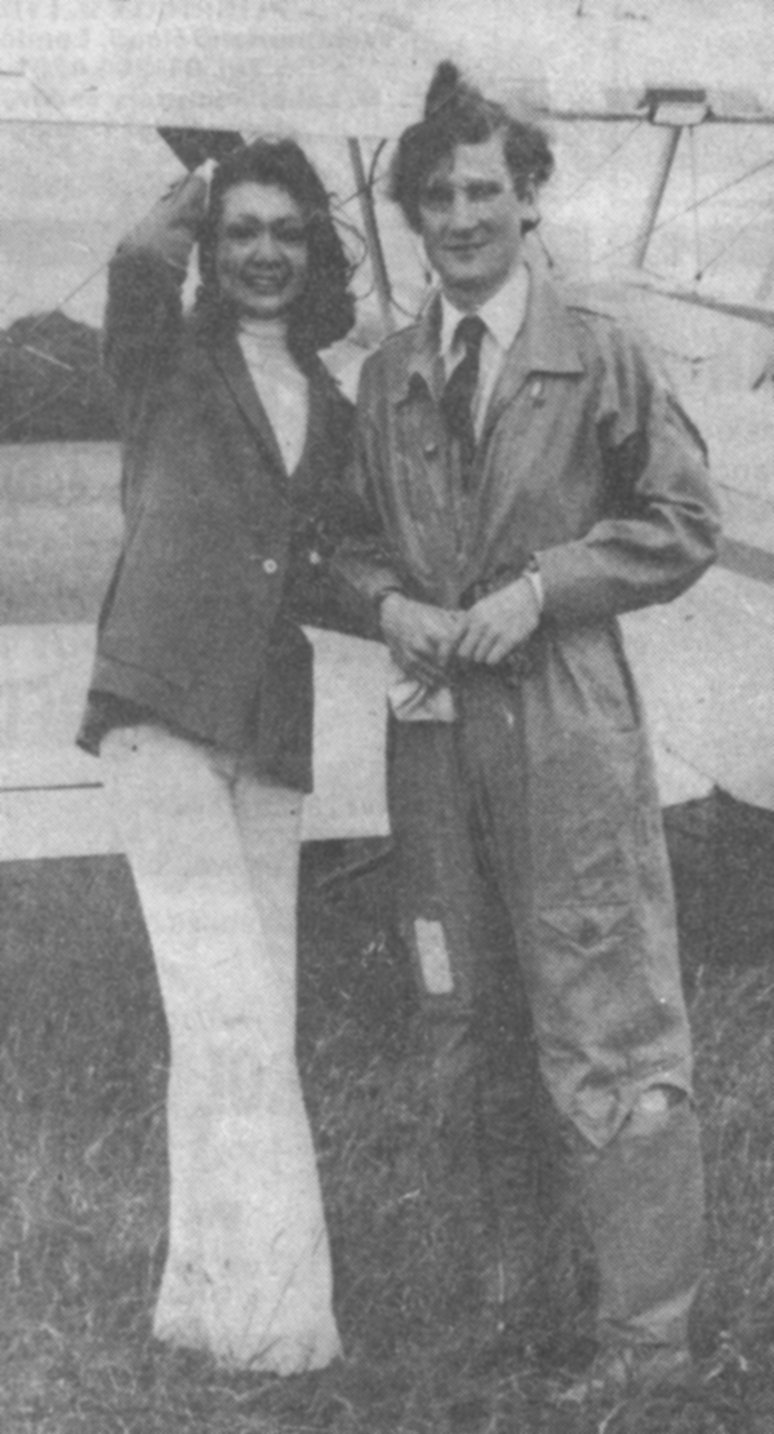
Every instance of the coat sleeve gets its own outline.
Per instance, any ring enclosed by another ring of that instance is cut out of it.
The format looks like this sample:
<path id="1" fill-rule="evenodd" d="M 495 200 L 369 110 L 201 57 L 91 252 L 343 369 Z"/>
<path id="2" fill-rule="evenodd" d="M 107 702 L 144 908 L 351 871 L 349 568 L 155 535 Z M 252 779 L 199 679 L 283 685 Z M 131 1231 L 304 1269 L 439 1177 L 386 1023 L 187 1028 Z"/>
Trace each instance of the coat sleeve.
<path id="1" fill-rule="evenodd" d="M 589 623 L 652 604 L 670 601 L 690 586 L 715 559 L 720 528 L 719 507 L 708 472 L 707 451 L 700 436 L 660 376 L 641 344 L 617 325 L 609 325 L 603 336 L 596 426 L 603 467 L 604 513 L 583 537 L 537 552 L 546 615 L 561 623 Z"/>
<path id="2" fill-rule="evenodd" d="M 139 391 L 150 389 L 153 381 L 178 346 L 182 322 L 182 289 L 191 252 L 206 204 L 206 182 L 198 175 L 187 175 L 168 192 L 120 244 L 110 264 L 108 275 L 108 297 L 103 337 L 103 362 L 117 392 L 124 428 L 130 422 Z"/>
<path id="3" fill-rule="evenodd" d="M 364 366 L 359 389 L 355 422 L 353 458 L 348 468 L 345 483 L 349 501 L 347 529 L 333 558 L 333 572 L 375 609 L 387 592 L 404 590 L 405 576 L 397 557 L 391 550 L 386 538 L 387 527 L 383 505 L 387 487 L 383 480 L 381 445 L 373 418 L 375 390 L 378 385 L 377 357 Z"/>

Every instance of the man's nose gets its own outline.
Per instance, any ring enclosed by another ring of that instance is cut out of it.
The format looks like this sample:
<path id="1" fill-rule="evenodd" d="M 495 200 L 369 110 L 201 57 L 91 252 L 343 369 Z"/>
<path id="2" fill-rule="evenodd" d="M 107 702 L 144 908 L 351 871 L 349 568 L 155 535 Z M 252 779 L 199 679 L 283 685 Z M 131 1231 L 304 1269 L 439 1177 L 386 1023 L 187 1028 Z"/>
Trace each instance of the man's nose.
<path id="1" fill-rule="evenodd" d="M 448 215 L 450 226 L 456 231 L 464 231 L 475 227 L 477 216 L 475 206 L 463 189 L 455 192 L 452 199 Z"/>

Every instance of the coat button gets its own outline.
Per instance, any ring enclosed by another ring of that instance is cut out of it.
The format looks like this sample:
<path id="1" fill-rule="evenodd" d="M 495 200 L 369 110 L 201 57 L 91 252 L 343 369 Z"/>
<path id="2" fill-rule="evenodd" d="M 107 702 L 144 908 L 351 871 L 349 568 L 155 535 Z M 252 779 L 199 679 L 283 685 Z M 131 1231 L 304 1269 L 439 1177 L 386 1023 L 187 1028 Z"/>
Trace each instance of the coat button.
<path id="1" fill-rule="evenodd" d="M 268 575 L 274 575 L 278 570 L 278 562 L 272 558 L 268 558 L 263 561 L 262 567 L 264 572 Z"/>

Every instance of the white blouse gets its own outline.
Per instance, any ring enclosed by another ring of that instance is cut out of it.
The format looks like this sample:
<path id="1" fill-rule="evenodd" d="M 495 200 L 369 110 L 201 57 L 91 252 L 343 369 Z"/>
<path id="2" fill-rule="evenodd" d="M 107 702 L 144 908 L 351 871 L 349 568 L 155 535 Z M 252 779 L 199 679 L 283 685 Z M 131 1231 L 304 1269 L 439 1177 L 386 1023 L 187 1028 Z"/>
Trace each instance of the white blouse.
<path id="1" fill-rule="evenodd" d="M 270 421 L 288 473 L 292 473 L 299 463 L 305 443 L 309 408 L 309 381 L 297 366 L 287 347 L 285 325 L 282 321 L 241 320 L 238 340 L 258 395 Z"/>

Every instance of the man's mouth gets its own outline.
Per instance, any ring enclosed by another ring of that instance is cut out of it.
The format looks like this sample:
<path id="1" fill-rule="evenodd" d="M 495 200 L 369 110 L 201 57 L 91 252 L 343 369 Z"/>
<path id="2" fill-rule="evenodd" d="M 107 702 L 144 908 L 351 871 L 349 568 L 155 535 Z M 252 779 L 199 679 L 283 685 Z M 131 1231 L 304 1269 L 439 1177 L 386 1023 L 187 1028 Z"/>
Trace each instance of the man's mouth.
<path id="1" fill-rule="evenodd" d="M 486 240 L 475 240 L 448 244 L 444 246 L 446 252 L 451 254 L 458 258 L 463 258 L 475 256 L 485 247 Z"/>

